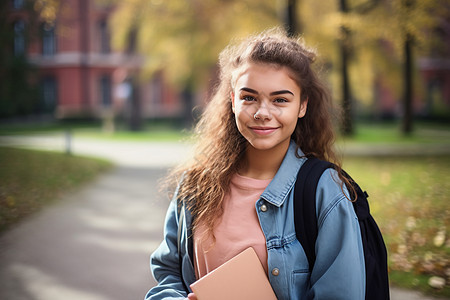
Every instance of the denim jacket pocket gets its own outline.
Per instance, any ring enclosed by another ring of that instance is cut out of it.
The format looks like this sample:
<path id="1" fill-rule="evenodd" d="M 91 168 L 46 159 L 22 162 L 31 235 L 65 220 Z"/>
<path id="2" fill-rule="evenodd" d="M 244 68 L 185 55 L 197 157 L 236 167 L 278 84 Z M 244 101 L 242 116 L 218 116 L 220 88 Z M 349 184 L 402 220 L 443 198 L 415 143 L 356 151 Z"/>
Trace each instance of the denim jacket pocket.
<path id="1" fill-rule="evenodd" d="M 291 288 L 292 286 L 291 295 L 291 299 L 296 299 L 301 295 L 305 295 L 307 290 L 309 286 L 310 273 L 308 269 L 302 269 L 300 270 L 294 270 L 292 274 L 292 283 Z"/>

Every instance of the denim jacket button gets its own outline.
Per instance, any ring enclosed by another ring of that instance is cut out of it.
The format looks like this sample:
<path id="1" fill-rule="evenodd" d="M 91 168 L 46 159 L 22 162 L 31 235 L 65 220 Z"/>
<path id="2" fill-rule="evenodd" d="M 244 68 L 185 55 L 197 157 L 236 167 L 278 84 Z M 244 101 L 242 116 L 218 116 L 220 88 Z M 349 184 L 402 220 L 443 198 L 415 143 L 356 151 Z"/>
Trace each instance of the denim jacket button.
<path id="1" fill-rule="evenodd" d="M 266 212 L 267 211 L 267 207 L 264 203 L 263 206 L 262 204 L 260 208 L 262 212 Z"/>
<path id="2" fill-rule="evenodd" d="M 274 268 L 271 273 L 272 273 L 273 276 L 278 276 L 279 274 L 279 269 L 278 268 Z"/>

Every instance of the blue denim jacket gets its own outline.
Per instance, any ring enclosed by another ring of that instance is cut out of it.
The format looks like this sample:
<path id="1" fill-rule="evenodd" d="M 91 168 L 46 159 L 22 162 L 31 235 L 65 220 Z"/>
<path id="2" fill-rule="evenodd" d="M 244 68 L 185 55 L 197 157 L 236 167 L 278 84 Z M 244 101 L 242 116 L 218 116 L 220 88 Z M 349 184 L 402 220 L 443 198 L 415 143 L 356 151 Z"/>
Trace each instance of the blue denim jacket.
<path id="1" fill-rule="evenodd" d="M 333 170 L 326 170 L 319 180 L 316 197 L 316 209 L 318 224 L 318 235 L 316 243 L 316 260 L 313 270 L 309 272 L 308 261 L 301 245 L 297 239 L 294 226 L 293 199 L 293 189 L 298 172 L 305 159 L 295 156 L 296 145 L 292 142 L 278 171 L 255 205 L 261 227 L 266 237 L 268 260 L 269 280 L 278 299 L 334 299 L 357 300 L 365 298 L 365 275 L 364 258 L 359 225 L 351 203 L 345 196 L 339 183 L 337 173 Z M 187 297 L 181 282 L 177 245 L 178 213 L 176 201 L 171 202 L 167 213 L 163 241 L 159 247 L 151 256 L 151 268 L 158 285 L 148 291 L 146 299 L 178 299 Z M 182 225 L 181 249 L 183 278 L 187 286 L 196 281 L 192 259 L 192 240 L 188 238 L 190 234 L 191 216 L 187 210 L 185 220 Z"/>

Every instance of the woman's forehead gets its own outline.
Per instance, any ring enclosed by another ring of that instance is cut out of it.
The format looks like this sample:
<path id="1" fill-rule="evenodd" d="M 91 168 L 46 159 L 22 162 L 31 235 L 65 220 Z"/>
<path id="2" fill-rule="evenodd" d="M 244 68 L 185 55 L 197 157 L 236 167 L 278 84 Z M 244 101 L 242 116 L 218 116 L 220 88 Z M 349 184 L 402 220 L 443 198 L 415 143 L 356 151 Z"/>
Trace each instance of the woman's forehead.
<path id="1" fill-rule="evenodd" d="M 285 73 L 299 88 L 300 86 L 297 79 L 295 78 L 294 73 L 291 69 L 285 66 L 281 66 L 277 64 L 272 63 L 256 62 L 247 62 L 242 65 L 234 70 L 231 77 L 231 85 L 233 89 L 236 87 L 237 82 L 244 74 L 248 74 L 249 72 L 257 70 L 263 68 L 272 69 L 276 71 L 281 71 Z M 262 74 L 267 74 L 266 72 Z"/>

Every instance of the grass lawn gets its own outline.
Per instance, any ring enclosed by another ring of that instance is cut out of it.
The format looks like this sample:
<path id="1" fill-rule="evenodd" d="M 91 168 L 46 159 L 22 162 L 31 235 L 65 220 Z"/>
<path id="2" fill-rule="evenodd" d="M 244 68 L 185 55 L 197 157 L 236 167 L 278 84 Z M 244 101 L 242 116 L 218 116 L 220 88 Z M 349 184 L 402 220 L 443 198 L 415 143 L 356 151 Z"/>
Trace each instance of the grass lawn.
<path id="1" fill-rule="evenodd" d="M 353 143 L 376 144 L 400 144 L 404 145 L 413 144 L 440 144 L 445 143 L 450 145 L 450 124 L 427 123 L 421 122 L 416 122 L 413 133 L 407 136 L 403 135 L 400 129 L 401 124 L 397 122 L 379 123 L 374 123 L 364 122 L 355 124 L 355 133 L 351 138 L 343 137 L 339 137 L 337 142 Z"/>
<path id="2" fill-rule="evenodd" d="M 96 159 L 78 157 L 57 153 L 7 148 L 0 147 L 0 233 L 20 220 L 55 200 L 64 193 L 69 193 L 70 191 L 91 180 L 99 173 L 108 169 L 111 165 L 110 163 Z"/>
<path id="3" fill-rule="evenodd" d="M 450 297 L 450 156 L 421 157 L 347 157 L 344 162 L 344 167 L 360 185 L 364 189 L 368 191 L 372 214 L 376 219 L 385 239 L 388 249 L 391 282 L 396 285 L 421 290 L 425 293 Z M 447 284 L 443 289 L 435 290 L 428 285 L 428 281 L 431 276 L 437 276 L 445 279 Z"/>
<path id="4" fill-rule="evenodd" d="M 57 134 L 61 135 L 65 131 L 70 130 L 74 137 L 78 137 L 105 140 L 128 141 L 178 141 L 189 136 L 189 130 L 182 130 L 175 124 L 168 122 L 152 122 L 144 123 L 141 131 L 128 131 L 126 126 L 121 124 L 117 126 L 113 132 L 103 130 L 101 123 L 97 122 L 71 122 L 61 123 L 52 123 L 36 125 L 23 124 L 21 125 L 14 125 L 0 124 L 0 135 L 22 135 Z"/>

